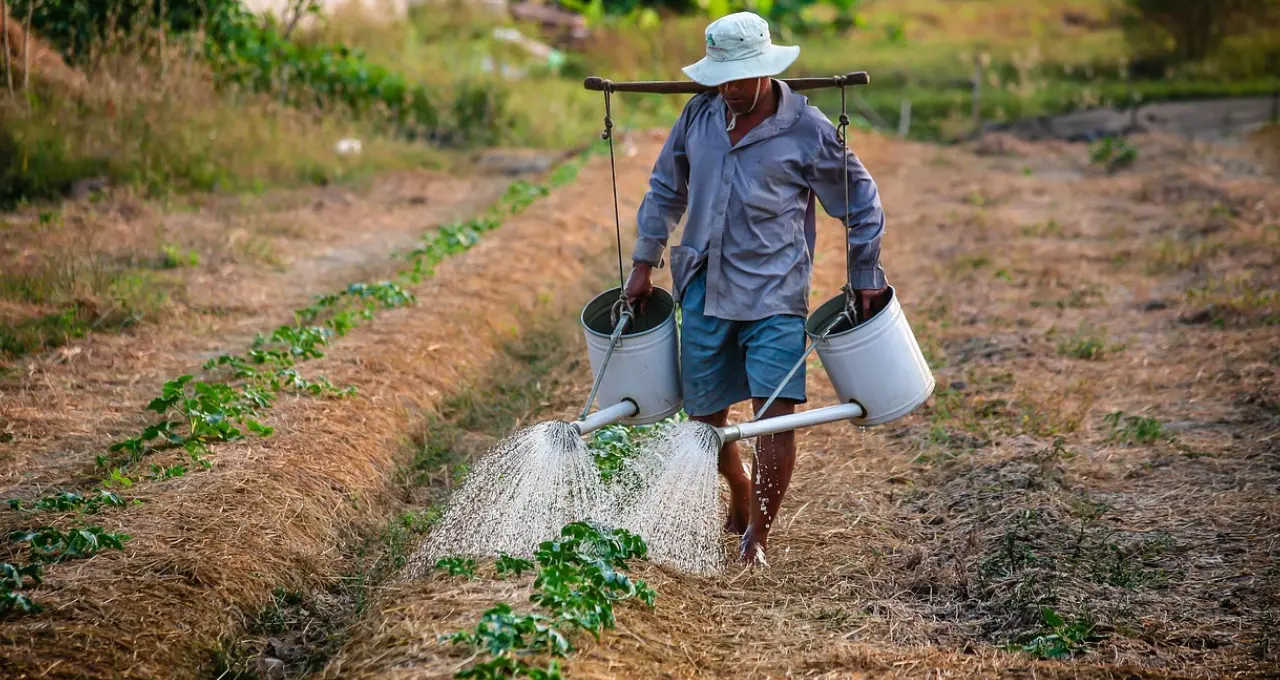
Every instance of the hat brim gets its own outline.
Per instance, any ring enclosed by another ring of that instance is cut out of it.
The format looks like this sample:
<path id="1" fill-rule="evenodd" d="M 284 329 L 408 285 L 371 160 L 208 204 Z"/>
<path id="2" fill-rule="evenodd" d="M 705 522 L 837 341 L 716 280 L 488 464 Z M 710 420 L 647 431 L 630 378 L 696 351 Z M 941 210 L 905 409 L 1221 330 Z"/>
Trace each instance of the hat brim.
<path id="1" fill-rule="evenodd" d="M 743 79 L 773 76 L 780 74 L 797 59 L 800 51 L 799 46 L 782 46 L 774 45 L 762 54 L 752 58 L 730 61 L 715 61 L 706 57 L 694 64 L 685 67 L 681 70 L 696 82 L 705 86 L 717 86 L 724 83 Z"/>

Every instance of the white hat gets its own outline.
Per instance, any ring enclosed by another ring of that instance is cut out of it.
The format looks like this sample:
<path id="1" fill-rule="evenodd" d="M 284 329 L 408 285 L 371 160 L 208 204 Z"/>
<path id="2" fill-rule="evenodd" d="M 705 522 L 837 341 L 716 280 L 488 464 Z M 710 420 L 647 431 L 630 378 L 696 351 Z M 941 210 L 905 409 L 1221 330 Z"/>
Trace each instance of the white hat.
<path id="1" fill-rule="evenodd" d="M 799 54 L 799 46 L 778 46 L 771 43 L 768 23 L 758 15 L 748 12 L 741 12 L 727 15 L 712 22 L 705 30 L 706 56 L 698 62 L 681 70 L 699 84 L 713 86 L 736 80 L 777 75 L 793 63 Z"/>

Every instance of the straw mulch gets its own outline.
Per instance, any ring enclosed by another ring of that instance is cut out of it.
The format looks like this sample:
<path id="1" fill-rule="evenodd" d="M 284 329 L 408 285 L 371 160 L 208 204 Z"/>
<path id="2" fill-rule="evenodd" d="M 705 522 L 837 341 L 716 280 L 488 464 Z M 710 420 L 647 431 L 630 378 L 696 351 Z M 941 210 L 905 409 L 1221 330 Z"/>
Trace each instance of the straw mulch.
<path id="1" fill-rule="evenodd" d="M 156 325 L 142 325 L 123 335 L 105 334 L 72 343 L 47 354 L 14 360 L 0 387 L 0 417 L 6 437 L 0 438 L 0 493 L 14 495 L 14 485 L 57 485 L 80 470 L 87 474 L 104 441 L 130 437 L 150 422 L 144 409 L 165 381 L 197 369 L 207 358 L 248 346 L 255 334 L 293 322 L 293 310 L 308 305 L 316 295 L 338 291 L 353 281 L 375 281 L 389 277 L 405 264 L 391 255 L 412 245 L 429 228 L 477 214 L 499 198 L 510 180 L 498 177 L 454 178 L 432 171 L 411 171 L 380 178 L 368 192 L 356 193 L 335 187 L 272 193 L 240 204 L 238 199 L 205 196 L 197 209 L 164 210 L 125 194 L 96 205 L 64 205 L 61 229 L 39 228 L 35 209 L 8 218 L 12 225 L 0 247 L 0 268 L 19 275 L 69 271 L 88 278 L 104 262 L 132 262 L 156 257 L 165 243 L 203 253 L 200 266 L 154 271 L 150 274 L 171 287 L 170 302 Z M 106 309 L 115 302 L 95 296 L 109 291 L 77 290 L 77 304 Z M 0 318 L 33 317 L 58 311 L 47 309 L 0 309 Z"/>
<path id="2" fill-rule="evenodd" d="M 1084 148 L 1054 148 L 1055 159 L 1031 158 L 1032 144 L 993 157 L 860 137 L 855 144 L 882 186 L 889 220 L 884 263 L 939 380 L 930 404 L 900 422 L 862 433 L 841 424 L 802 432 L 798 468 L 771 543 L 770 568 L 697 579 L 646 566 L 637 569 L 660 593 L 656 612 L 630 604 L 618 608 L 619 626 L 596 644 L 587 637 L 569 665 L 572 678 L 755 678 L 778 677 L 1260 678 L 1280 676 L 1277 613 L 1280 609 L 1280 411 L 1280 300 L 1256 292 L 1277 289 L 1280 203 L 1271 180 L 1229 172 L 1169 139 L 1135 140 L 1141 150 L 1136 167 L 1110 177 L 1089 165 Z M 439 644 L 435 636 L 473 627 L 482 611 L 501 599 L 527 609 L 527 585 L 435 575 L 384 592 L 324 674 L 334 678 L 446 678 L 469 660 L 464 650 Z M 1043 660 L 1016 650 L 1047 630 L 1043 606 L 1074 625 L 1081 648 L 1068 660 Z M 842 276 L 837 224 L 821 225 L 815 303 L 836 293 Z M 1152 441 L 1123 440 L 1132 415 L 1162 423 Z M 811 407 L 831 403 L 833 395 L 820 367 L 810 370 Z M 1116 410 L 1125 414 L 1114 429 L 1105 417 Z M 1189 163 L 1168 164 L 1171 148 Z"/>
<path id="3" fill-rule="evenodd" d="M 134 536 L 124 552 L 49 567 L 45 585 L 33 593 L 46 608 L 46 614 L 7 621 L 1 633 L 0 666 L 6 677 L 193 677 L 208 669 L 219 641 L 238 630 L 244 617 L 268 603 L 273 587 L 307 591 L 327 587 L 351 566 L 348 558 L 359 530 L 383 519 L 392 491 L 389 477 L 409 448 L 402 440 L 453 387 L 484 374 L 504 345 L 541 316 L 568 314 L 595 293 L 581 282 L 593 279 L 613 240 L 610 207 L 597 199 L 609 193 L 608 160 L 596 158 L 577 183 L 542 200 L 467 253 L 445 262 L 434 277 L 416 290 L 420 305 L 387 313 L 332 346 L 327 357 L 301 365 L 306 376 L 325 375 L 338 385 L 356 386 L 360 395 L 346 400 L 283 398 L 263 421 L 277 430 L 273 436 L 217 447 L 215 468 L 168 482 L 146 484 L 129 493 L 146 503 L 100 516 L 104 527 Z M 630 196 L 641 192 L 647 175 L 639 162 L 620 176 L 621 185 Z M 112 352 L 122 365 L 139 365 L 122 344 L 106 342 L 86 350 Z M 97 447 L 69 454 L 89 461 L 109 440 L 95 429 Z M 48 382 L 64 389 L 75 380 L 47 366 Z M 652 143 L 641 143 L 642 161 L 657 151 Z M 36 489 L 20 485 L 9 493 L 32 494 Z M 58 390 L 60 399 L 82 399 Z M 134 378 L 122 373 L 119 386 Z"/>

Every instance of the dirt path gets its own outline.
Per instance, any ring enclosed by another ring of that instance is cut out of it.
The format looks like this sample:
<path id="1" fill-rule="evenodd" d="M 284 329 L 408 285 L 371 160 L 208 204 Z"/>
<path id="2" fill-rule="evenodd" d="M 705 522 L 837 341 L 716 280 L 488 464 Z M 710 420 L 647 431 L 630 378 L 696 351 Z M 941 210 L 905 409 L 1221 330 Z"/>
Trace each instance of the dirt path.
<path id="1" fill-rule="evenodd" d="M 1089 168 L 1084 148 L 1034 146 L 1006 140 L 1001 157 L 860 138 L 856 147 L 882 186 L 889 220 L 885 264 L 939 380 L 931 404 L 901 422 L 864 433 L 833 425 L 800 434 L 801 459 L 772 541 L 771 567 L 698 580 L 649 566 L 637 570 L 660 594 L 654 612 L 628 605 L 598 645 L 585 638 L 568 667 L 572 678 L 805 677 L 1274 677 L 1280 670 L 1276 613 L 1280 601 L 1280 301 L 1277 297 L 1280 203 L 1273 178 L 1238 178 L 1188 154 L 1185 145 L 1161 139 L 1141 140 L 1138 166 L 1111 177 Z M 438 635 L 473 627 L 480 613 L 501 599 L 526 608 L 529 581 L 460 580 L 439 574 L 385 591 L 322 675 L 334 678 L 449 677 L 468 662 L 464 651 L 436 642 Z M 842 263 L 838 255 L 819 255 L 814 300 L 825 300 L 839 288 Z M 811 404 L 829 404 L 834 396 L 819 366 L 810 371 Z M 547 408 L 545 417 L 564 417 L 580 399 L 585 385 Z M 838 227 L 828 220 L 821 225 L 819 251 L 836 252 Z M 1049 633 L 1061 635 L 1069 661 L 1039 660 L 1055 653 Z"/>
<path id="2" fill-rule="evenodd" d="M 357 387 L 359 396 L 341 400 L 283 397 L 263 420 L 276 434 L 218 446 L 213 469 L 129 490 L 141 505 L 95 517 L 108 530 L 133 535 L 125 551 L 48 567 L 38 597 L 46 612 L 8 622 L 1 633 L 0 666 L 6 677 L 191 677 L 209 668 L 218 645 L 268 602 L 275 587 L 311 591 L 329 586 L 349 568 L 353 542 L 363 529 L 381 522 L 390 504 L 392 472 L 410 453 L 404 439 L 447 391 L 484 373 L 500 348 L 541 316 L 567 313 L 593 294 L 582 287 L 612 242 L 612 210 L 596 198 L 608 194 L 607 160 L 596 158 L 574 184 L 543 199 L 464 254 L 447 259 L 416 292 L 421 304 L 388 312 L 350 334 L 307 366 L 339 384 Z M 93 350 L 95 366 L 112 380 L 127 381 L 120 371 L 142 365 L 134 350 L 109 338 Z M 27 456 L 23 472 L 52 483 L 66 467 L 51 457 Z M 631 195 L 640 190 L 646 177 L 637 165 L 619 178 Z M 98 404 L 121 400 L 114 382 L 91 386 Z M 47 389 L 68 400 L 81 398 L 51 379 Z M 9 530 L 32 520 L 8 513 Z M 85 440 L 98 441 L 104 428 L 92 428 Z M 642 158 L 657 152 L 649 142 L 638 150 Z M 50 368 L 50 372 L 80 370 L 75 364 Z"/>
<path id="3" fill-rule="evenodd" d="M 314 296 L 342 290 L 350 282 L 384 280 L 405 266 L 392 255 L 409 248 L 429 229 L 479 214 L 496 201 L 513 179 L 498 173 L 464 178 L 417 170 L 380 178 L 369 190 L 358 194 L 335 188 L 293 193 L 241 207 L 218 199 L 194 212 L 163 211 L 126 202 L 83 221 L 71 220 L 66 231 L 93 230 L 93 251 L 158 251 L 157 242 L 175 243 L 207 254 L 201 266 L 169 272 L 182 283 L 180 309 L 157 325 L 144 326 L 126 335 L 94 335 L 41 356 L 22 361 L 17 376 L 0 382 L 0 493 L 7 498 L 18 492 L 18 485 L 30 489 L 64 480 L 70 469 L 84 468 L 105 446 L 145 426 L 144 408 L 166 379 L 199 371 L 201 363 L 221 353 L 243 351 L 257 334 L 293 322 L 293 311 L 310 303 Z M 60 241 L 79 238 L 69 233 L 45 236 L 40 248 L 57 248 Z"/>

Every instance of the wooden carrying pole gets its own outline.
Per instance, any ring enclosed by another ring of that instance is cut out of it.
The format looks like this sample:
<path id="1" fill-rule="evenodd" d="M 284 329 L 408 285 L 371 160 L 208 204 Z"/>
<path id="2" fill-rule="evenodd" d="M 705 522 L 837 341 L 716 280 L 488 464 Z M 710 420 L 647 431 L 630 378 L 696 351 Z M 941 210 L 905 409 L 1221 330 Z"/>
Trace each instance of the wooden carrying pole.
<path id="1" fill-rule="evenodd" d="M 716 88 L 690 81 L 644 81 L 614 82 L 610 80 L 595 76 L 584 79 L 584 88 L 591 91 L 628 92 L 663 94 L 696 94 Z M 808 90 L 869 84 L 869 78 L 867 72 L 854 72 L 841 76 L 781 79 L 793 90 Z"/>

